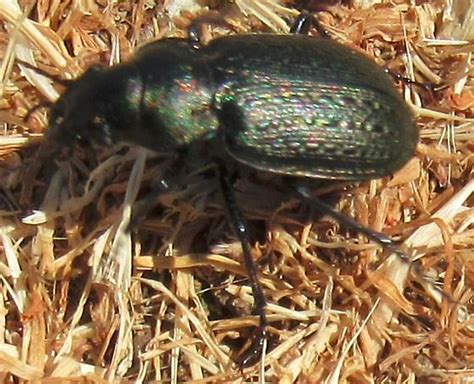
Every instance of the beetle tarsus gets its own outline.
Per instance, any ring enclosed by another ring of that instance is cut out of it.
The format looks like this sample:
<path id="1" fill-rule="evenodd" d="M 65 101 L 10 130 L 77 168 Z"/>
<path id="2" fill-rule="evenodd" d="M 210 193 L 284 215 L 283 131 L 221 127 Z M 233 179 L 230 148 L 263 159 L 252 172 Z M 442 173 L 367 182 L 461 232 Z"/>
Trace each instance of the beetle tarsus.
<path id="1" fill-rule="evenodd" d="M 238 365 L 241 371 L 256 364 L 260 360 L 262 356 L 266 351 L 268 341 L 267 326 L 259 326 L 253 339 L 252 343 L 250 347 L 242 358 L 237 361 Z"/>

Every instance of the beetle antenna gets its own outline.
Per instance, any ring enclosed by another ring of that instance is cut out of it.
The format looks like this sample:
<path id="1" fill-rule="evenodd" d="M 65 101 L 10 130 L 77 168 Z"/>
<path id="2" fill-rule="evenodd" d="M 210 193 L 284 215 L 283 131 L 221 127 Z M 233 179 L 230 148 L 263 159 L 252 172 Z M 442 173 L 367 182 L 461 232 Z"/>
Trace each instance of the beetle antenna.
<path id="1" fill-rule="evenodd" d="M 16 59 L 17 63 L 26 67 L 27 68 L 32 70 L 41 75 L 46 77 L 59 84 L 66 87 L 70 86 L 73 81 L 74 80 L 68 80 L 52 74 L 27 62 L 20 59 Z"/>

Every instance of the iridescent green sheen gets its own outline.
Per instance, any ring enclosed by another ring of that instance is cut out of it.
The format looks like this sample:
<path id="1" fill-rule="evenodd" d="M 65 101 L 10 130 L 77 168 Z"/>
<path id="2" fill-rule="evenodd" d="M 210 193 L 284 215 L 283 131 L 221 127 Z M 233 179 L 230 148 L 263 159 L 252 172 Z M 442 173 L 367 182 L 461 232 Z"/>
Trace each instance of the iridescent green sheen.
<path id="1" fill-rule="evenodd" d="M 76 136 L 109 143 L 119 141 L 135 143 L 154 150 L 171 151 L 203 141 L 214 140 L 238 161 L 254 168 L 287 175 L 350 180 L 371 179 L 391 174 L 402 166 L 413 156 L 419 136 L 411 112 L 396 90 L 390 77 L 367 57 L 333 41 L 301 35 L 237 35 L 215 39 L 209 45 L 196 49 L 188 40 L 172 38 L 145 45 L 130 62 L 105 69 L 91 69 L 72 84 L 54 107 L 51 120 L 50 135 L 61 137 L 63 141 Z"/>

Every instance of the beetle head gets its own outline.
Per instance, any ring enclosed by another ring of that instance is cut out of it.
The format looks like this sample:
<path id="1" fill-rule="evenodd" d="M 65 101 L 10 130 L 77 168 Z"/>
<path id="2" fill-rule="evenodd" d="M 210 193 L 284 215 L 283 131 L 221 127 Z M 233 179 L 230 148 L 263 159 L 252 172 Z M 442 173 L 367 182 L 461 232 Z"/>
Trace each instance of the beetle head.
<path id="1" fill-rule="evenodd" d="M 96 67 L 91 68 L 69 86 L 64 93 L 54 105 L 52 109 L 49 128 L 47 132 L 47 138 L 68 146 L 77 141 L 89 143 L 93 145 L 110 145 L 122 140 L 124 132 L 135 126 L 138 122 L 142 95 L 142 81 L 135 67 L 128 65 L 122 64 L 110 68 Z"/>

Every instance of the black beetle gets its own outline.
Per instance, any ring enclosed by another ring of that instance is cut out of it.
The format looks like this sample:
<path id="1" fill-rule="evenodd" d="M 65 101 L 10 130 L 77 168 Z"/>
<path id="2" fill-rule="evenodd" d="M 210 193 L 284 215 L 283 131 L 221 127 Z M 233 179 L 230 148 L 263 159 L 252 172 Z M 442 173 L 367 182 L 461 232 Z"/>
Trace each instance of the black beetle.
<path id="1" fill-rule="evenodd" d="M 295 177 L 300 180 L 315 178 L 355 181 L 383 177 L 396 171 L 413 156 L 419 138 L 413 116 L 408 107 L 397 92 L 390 77 L 378 66 L 365 56 L 329 39 L 309 37 L 305 34 L 313 17 L 303 13 L 295 24 L 292 35 L 241 35 L 216 38 L 202 47 L 197 36 L 193 39 L 169 38 L 148 44 L 139 50 L 131 61 L 108 68 L 93 68 L 71 83 L 52 109 L 48 137 L 68 144 L 78 139 L 107 144 L 122 142 L 137 144 L 153 150 L 183 152 L 196 143 L 209 142 L 220 147 L 236 161 L 254 168 Z M 260 319 L 259 332 L 248 356 L 241 361 L 242 368 L 254 363 L 264 348 L 266 337 L 265 299 L 251 254 L 247 225 L 237 205 L 232 184 L 224 161 L 218 161 L 218 173 L 231 223 L 240 240 Z M 364 227 L 315 199 L 318 208 L 402 255 L 388 237 Z M 314 199 L 303 185 L 296 188 L 301 198 Z"/>

